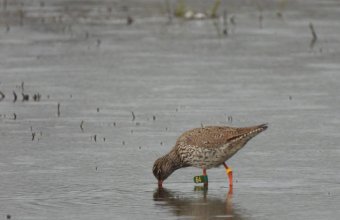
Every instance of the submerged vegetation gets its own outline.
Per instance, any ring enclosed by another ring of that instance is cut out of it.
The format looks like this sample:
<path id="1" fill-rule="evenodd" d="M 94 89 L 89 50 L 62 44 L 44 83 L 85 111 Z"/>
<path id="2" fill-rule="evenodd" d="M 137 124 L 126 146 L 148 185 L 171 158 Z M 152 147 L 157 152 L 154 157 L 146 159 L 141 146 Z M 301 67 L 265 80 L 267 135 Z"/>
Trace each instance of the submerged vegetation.
<path id="1" fill-rule="evenodd" d="M 215 0 L 215 1 L 212 8 L 205 11 L 198 11 L 190 10 L 188 6 L 186 4 L 184 0 L 179 0 L 176 5 L 174 13 L 175 17 L 179 18 L 190 19 L 200 19 L 213 18 L 217 18 L 218 16 L 218 11 L 220 7 L 221 3 L 221 0 Z"/>

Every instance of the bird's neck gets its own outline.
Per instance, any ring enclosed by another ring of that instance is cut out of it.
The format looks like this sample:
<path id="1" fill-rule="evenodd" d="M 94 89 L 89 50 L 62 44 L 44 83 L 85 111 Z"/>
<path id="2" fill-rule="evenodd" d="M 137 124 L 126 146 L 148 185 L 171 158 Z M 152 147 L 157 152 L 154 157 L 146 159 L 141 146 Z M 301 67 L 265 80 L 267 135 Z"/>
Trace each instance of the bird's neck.
<path id="1" fill-rule="evenodd" d="M 183 167 L 183 163 L 182 163 L 181 159 L 178 154 L 175 150 L 171 150 L 169 153 L 164 156 L 164 157 L 169 165 L 170 165 L 172 170 L 174 171 L 182 167 Z"/>

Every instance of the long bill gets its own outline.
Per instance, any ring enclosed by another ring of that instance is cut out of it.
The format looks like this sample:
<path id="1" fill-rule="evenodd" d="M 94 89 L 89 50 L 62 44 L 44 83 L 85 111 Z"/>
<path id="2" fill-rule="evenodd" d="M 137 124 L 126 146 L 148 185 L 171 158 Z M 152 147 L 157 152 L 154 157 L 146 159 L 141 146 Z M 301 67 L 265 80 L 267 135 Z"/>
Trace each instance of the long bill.
<path id="1" fill-rule="evenodd" d="M 162 188 L 163 181 L 162 180 L 158 180 L 158 188 Z"/>

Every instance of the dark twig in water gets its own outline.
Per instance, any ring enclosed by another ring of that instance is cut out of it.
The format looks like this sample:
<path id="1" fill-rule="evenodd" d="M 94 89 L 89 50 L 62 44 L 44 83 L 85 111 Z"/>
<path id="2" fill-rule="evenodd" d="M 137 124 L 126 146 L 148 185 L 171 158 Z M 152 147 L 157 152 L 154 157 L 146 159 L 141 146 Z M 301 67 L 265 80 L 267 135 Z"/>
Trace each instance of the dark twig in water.
<path id="1" fill-rule="evenodd" d="M 33 95 L 33 100 L 36 101 L 40 101 L 41 95 L 38 93 Z"/>
<path id="2" fill-rule="evenodd" d="M 80 124 L 80 128 L 83 133 L 84 131 L 83 126 L 84 122 L 83 119 Z"/>
<path id="3" fill-rule="evenodd" d="M 236 26 L 235 15 L 232 15 L 229 19 L 231 24 L 234 26 Z"/>
<path id="4" fill-rule="evenodd" d="M 36 133 L 34 132 L 32 132 L 32 142 L 34 140 Z"/>
<path id="5" fill-rule="evenodd" d="M 22 93 L 24 93 L 24 81 L 23 83 L 22 81 L 21 86 Z"/>
<path id="6" fill-rule="evenodd" d="M 312 36 L 312 39 L 310 43 L 310 48 L 312 49 L 314 46 L 317 40 L 317 35 L 315 31 L 314 27 L 312 23 L 310 23 L 309 26 Z"/>
<path id="7" fill-rule="evenodd" d="M 313 39 L 317 40 L 317 35 L 315 31 L 314 27 L 312 23 L 310 23 L 309 26 L 310 29 L 313 37 Z"/>
<path id="8" fill-rule="evenodd" d="M 58 103 L 57 106 L 57 116 L 60 117 L 60 103 Z"/>
<path id="9" fill-rule="evenodd" d="M 131 112 L 132 114 L 132 121 L 136 120 L 135 119 L 135 115 L 133 111 Z"/>
<path id="10" fill-rule="evenodd" d="M 231 123 L 232 123 L 233 119 L 232 116 L 228 116 L 228 122 Z"/>
<path id="11" fill-rule="evenodd" d="M 22 101 L 29 101 L 29 94 L 26 94 L 22 93 Z"/>
<path id="12" fill-rule="evenodd" d="M 230 32 L 234 33 L 235 31 L 236 26 L 235 15 L 231 15 L 233 16 L 230 16 L 229 21 L 231 25 L 230 30 Z"/>
<path id="13" fill-rule="evenodd" d="M 134 21 L 134 20 L 131 16 L 127 16 L 127 25 L 131 25 Z"/>
<path id="14" fill-rule="evenodd" d="M 17 95 L 15 91 L 13 91 L 13 95 L 14 97 L 13 102 L 16 102 L 17 100 Z"/>
<path id="15" fill-rule="evenodd" d="M 0 91 L 0 101 L 2 101 L 5 97 L 4 93 Z"/>
<path id="16" fill-rule="evenodd" d="M 227 12 L 228 11 L 224 10 L 223 17 L 223 34 L 226 36 L 228 36 L 228 23 L 227 16 Z"/>

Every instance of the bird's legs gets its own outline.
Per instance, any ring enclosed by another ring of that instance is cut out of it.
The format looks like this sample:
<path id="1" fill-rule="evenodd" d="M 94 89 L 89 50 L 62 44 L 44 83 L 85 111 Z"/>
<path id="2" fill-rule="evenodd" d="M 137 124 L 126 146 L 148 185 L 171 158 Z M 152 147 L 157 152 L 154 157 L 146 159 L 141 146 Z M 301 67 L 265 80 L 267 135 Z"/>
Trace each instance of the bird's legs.
<path id="1" fill-rule="evenodd" d="M 226 173 L 229 179 L 229 186 L 232 187 L 233 185 L 233 176 L 231 168 L 227 166 L 228 165 L 224 162 L 223 164 L 226 170 Z"/>
<path id="2" fill-rule="evenodd" d="M 207 173 L 205 168 L 203 168 L 203 176 L 205 176 L 207 180 L 207 174 Z M 204 187 L 208 187 L 208 181 L 207 181 L 205 182 L 204 183 Z"/>

